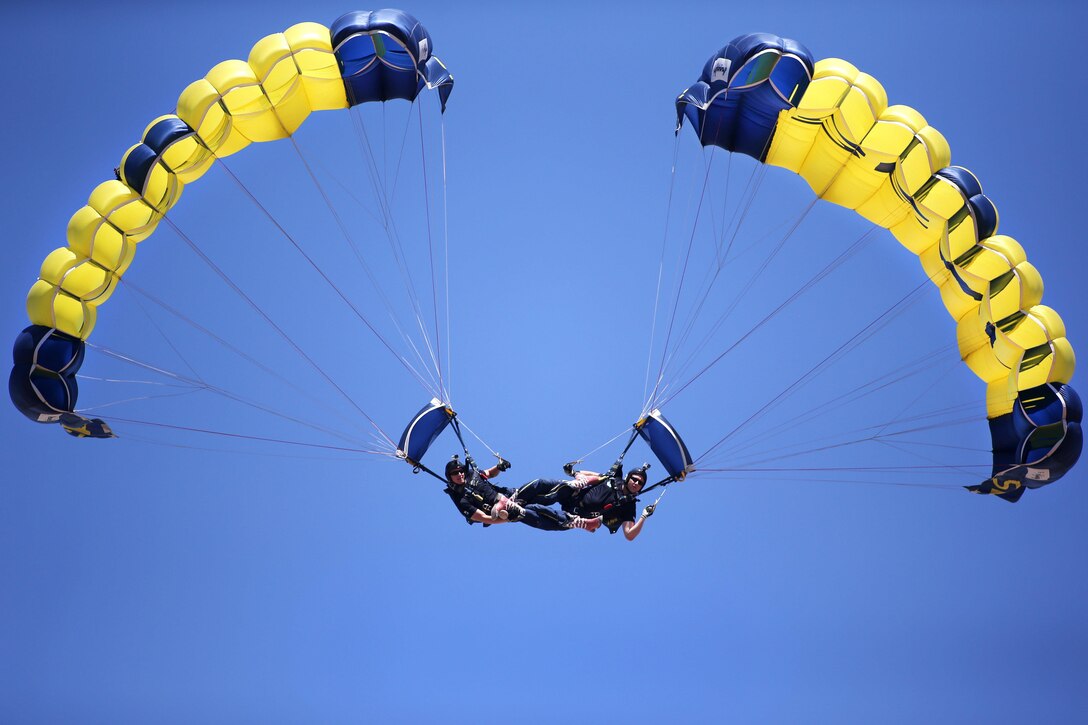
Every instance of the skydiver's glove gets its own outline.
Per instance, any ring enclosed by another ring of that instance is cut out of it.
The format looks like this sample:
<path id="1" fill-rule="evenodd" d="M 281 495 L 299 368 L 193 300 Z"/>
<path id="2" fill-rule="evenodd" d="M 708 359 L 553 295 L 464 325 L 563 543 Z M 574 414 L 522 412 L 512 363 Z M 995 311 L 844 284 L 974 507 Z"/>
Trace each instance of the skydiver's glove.
<path id="1" fill-rule="evenodd" d="M 654 514 L 656 508 L 656 504 L 651 504 L 645 507 L 641 515 L 641 516 L 644 519 L 648 518 Z"/>
<path id="2" fill-rule="evenodd" d="M 569 476 L 574 476 L 574 466 L 577 461 L 572 461 L 564 464 L 562 468 L 565 474 Z"/>
<path id="3" fill-rule="evenodd" d="M 500 456 L 497 456 L 499 460 L 496 466 L 497 470 L 501 472 L 511 469 L 511 463 L 505 459 Z"/>

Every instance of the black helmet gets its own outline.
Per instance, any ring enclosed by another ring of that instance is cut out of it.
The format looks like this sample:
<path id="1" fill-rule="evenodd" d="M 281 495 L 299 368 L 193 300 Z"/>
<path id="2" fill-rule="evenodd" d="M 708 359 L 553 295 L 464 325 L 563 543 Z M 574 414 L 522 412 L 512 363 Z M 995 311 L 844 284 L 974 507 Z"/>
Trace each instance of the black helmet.
<path id="1" fill-rule="evenodd" d="M 454 473 L 465 471 L 465 466 L 459 459 L 458 455 L 455 453 L 445 466 L 445 476 L 448 481 Z"/>
<path id="2" fill-rule="evenodd" d="M 645 463 L 641 466 L 631 470 L 623 480 L 626 482 L 631 476 L 639 476 L 642 480 L 642 485 L 645 485 L 648 481 L 647 471 L 650 467 L 650 463 Z"/>

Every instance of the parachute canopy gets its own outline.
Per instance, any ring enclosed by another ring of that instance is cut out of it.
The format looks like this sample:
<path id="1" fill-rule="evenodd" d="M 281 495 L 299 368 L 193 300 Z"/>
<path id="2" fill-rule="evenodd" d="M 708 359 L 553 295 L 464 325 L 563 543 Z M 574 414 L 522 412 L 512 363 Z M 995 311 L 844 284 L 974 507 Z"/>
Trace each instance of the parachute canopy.
<path id="1" fill-rule="evenodd" d="M 1025 488 L 1036 488 L 1058 479 L 1076 463 L 1082 448 L 1081 402 L 1069 384 L 1076 362 L 1061 319 L 1054 310 L 1041 304 L 1043 281 L 1017 240 L 998 234 L 998 213 L 976 176 L 964 167 L 952 165 L 949 143 L 916 109 L 890 104 L 882 84 L 848 62 L 833 57 L 813 63 L 810 51 L 795 41 L 766 34 L 748 34 L 735 39 L 709 58 L 698 81 L 680 94 L 676 102 L 679 134 L 686 118 L 702 145 L 743 153 L 769 165 L 784 167 L 802 176 L 818 197 L 850 209 L 889 231 L 918 258 L 926 275 L 937 287 L 956 328 L 961 358 L 986 385 L 986 405 L 992 438 L 993 462 L 991 479 L 968 489 L 1016 500 Z"/>
<path id="2" fill-rule="evenodd" d="M 683 480 L 694 468 L 690 454 L 684 442 L 675 429 L 664 417 L 659 410 L 655 409 L 634 425 L 639 435 L 646 441 L 657 458 L 672 478 L 676 480 Z"/>
<path id="3" fill-rule="evenodd" d="M 9 394 L 17 409 L 33 421 L 61 424 L 72 434 L 107 438 L 108 427 L 74 414 L 78 393 L 75 377 L 84 359 L 84 343 L 94 328 L 99 307 L 110 297 L 135 257 L 137 244 L 151 235 L 167 212 L 178 202 L 185 185 L 197 181 L 218 159 L 234 154 L 252 143 L 286 138 L 294 133 L 313 111 L 343 109 L 357 104 L 398 99 L 413 101 L 425 89 L 437 89 L 444 111 L 454 79 L 434 54 L 431 36 L 417 19 L 399 9 L 347 13 L 327 28 L 317 23 L 301 23 L 257 41 L 246 60 L 223 60 L 180 93 L 175 113 L 156 118 L 147 127 L 141 141 L 126 152 L 113 178 L 96 186 L 86 205 L 73 214 L 67 229 L 67 245 L 48 254 L 26 300 L 31 324 L 19 334 L 13 349 L 14 364 L 9 379 Z"/>

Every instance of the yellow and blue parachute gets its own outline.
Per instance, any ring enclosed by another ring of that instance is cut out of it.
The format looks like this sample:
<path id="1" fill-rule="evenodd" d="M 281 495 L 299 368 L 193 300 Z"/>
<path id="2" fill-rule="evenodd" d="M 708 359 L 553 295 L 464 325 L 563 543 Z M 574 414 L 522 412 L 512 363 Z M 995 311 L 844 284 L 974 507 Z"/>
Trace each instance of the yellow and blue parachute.
<path id="1" fill-rule="evenodd" d="M 85 418 L 74 412 L 78 394 L 76 375 L 84 359 L 84 342 L 94 329 L 98 308 L 109 298 L 132 263 L 139 243 L 148 238 L 166 213 L 178 202 L 186 184 L 196 182 L 215 162 L 254 143 L 285 138 L 293 134 L 313 111 L 349 108 L 357 104 L 398 99 L 413 101 L 424 89 L 437 90 L 443 111 L 453 86 L 453 77 L 434 54 L 431 36 L 419 21 L 401 10 L 348 12 L 329 26 L 303 22 L 255 43 L 247 60 L 226 60 L 181 92 L 175 113 L 154 119 L 146 128 L 142 141 L 125 152 L 114 178 L 99 184 L 67 224 L 67 244 L 48 255 L 26 301 L 31 324 L 16 339 L 8 391 L 16 407 L 30 419 L 46 423 L 59 422 L 71 435 L 109 438 L 113 434 L 102 420 Z"/>
<path id="2" fill-rule="evenodd" d="M 960 355 L 973 372 L 986 383 L 986 403 L 993 448 L 992 478 L 968 489 L 1017 501 L 1026 488 L 1037 488 L 1061 478 L 1077 461 L 1082 447 L 1082 405 L 1070 382 L 1076 361 L 1059 313 L 1041 303 L 1044 283 L 1017 240 L 998 234 L 998 212 L 973 172 L 952 164 L 948 141 L 913 108 L 890 104 L 881 83 L 844 60 L 832 58 L 816 61 L 801 43 L 760 32 L 737 37 L 708 60 L 698 81 L 677 98 L 677 134 L 686 119 L 704 146 L 718 146 L 800 174 L 819 197 L 850 209 L 887 230 L 918 258 L 956 323 Z"/>

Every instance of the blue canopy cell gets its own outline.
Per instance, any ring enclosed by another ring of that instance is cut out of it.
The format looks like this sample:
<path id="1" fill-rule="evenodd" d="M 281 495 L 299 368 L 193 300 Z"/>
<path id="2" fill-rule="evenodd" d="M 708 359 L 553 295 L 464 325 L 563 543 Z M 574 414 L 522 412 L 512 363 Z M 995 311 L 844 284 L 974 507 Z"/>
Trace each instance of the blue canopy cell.
<path id="1" fill-rule="evenodd" d="M 401 10 L 351 11 L 337 19 L 330 28 L 332 44 L 339 62 L 349 101 L 353 105 L 368 102 L 401 99 L 413 101 L 424 88 L 437 89 L 443 111 L 453 86 L 453 76 L 433 54 L 433 41 L 424 26 L 412 16 Z"/>
<path id="2" fill-rule="evenodd" d="M 781 111 L 796 106 L 810 83 L 814 65 L 811 52 L 799 42 L 764 33 L 752 33 L 735 38 L 707 61 L 699 80 L 679 95 L 677 102 L 677 133 L 686 117 L 704 146 L 716 146 L 764 160 Z"/>

